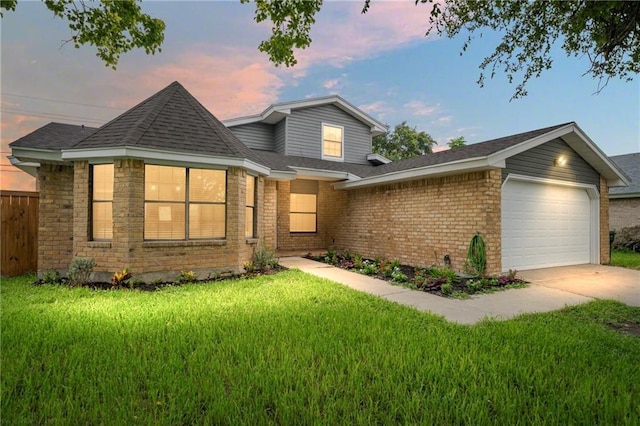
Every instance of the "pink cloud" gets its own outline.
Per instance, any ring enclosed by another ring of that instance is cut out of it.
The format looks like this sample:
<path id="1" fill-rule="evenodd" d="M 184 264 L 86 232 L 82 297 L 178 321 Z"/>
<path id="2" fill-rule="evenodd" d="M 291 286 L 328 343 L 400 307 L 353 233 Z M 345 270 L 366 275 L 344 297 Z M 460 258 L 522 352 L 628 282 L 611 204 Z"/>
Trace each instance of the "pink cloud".
<path id="1" fill-rule="evenodd" d="M 439 105 L 428 105 L 420 101 L 409 101 L 402 106 L 410 110 L 410 113 L 416 116 L 429 116 L 439 111 Z"/>
<path id="2" fill-rule="evenodd" d="M 0 188 L 6 190 L 35 191 L 35 179 L 29 175 L 12 166 L 7 158 L 10 154 L 11 150 L 8 144 L 14 141 L 47 123 L 48 120 L 40 118 L 3 112 L 0 122 L 0 149 L 1 153 L 0 164 Z M 8 104 L 3 98 L 2 103 L 3 107 Z"/>
<path id="3" fill-rule="evenodd" d="M 329 80 L 324 83 L 323 86 L 323 87 L 327 89 L 331 89 L 337 86 L 339 82 L 337 79 L 332 79 L 334 80 Z"/>
<path id="4" fill-rule="evenodd" d="M 178 81 L 218 118 L 223 119 L 257 113 L 275 101 L 284 83 L 267 58 L 255 49 L 217 49 L 220 54 L 212 55 L 200 53 L 207 50 L 194 48 L 178 57 L 173 61 L 141 73 L 129 74 L 120 80 L 121 88 L 128 88 L 129 94 L 125 102 L 132 106 L 174 81 Z"/>

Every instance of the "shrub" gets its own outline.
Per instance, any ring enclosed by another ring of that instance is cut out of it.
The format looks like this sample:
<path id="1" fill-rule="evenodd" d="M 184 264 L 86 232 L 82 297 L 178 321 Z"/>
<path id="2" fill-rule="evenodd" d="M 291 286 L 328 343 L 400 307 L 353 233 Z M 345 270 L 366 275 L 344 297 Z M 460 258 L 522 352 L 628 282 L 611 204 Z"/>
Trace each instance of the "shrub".
<path id="1" fill-rule="evenodd" d="M 120 287 L 124 285 L 131 277 L 132 275 L 126 267 L 125 269 L 120 272 L 115 272 L 111 279 L 113 287 Z"/>
<path id="2" fill-rule="evenodd" d="M 42 282 L 46 284 L 61 284 L 62 282 L 62 278 L 58 270 L 48 270 L 43 273 L 42 280 Z"/>
<path id="3" fill-rule="evenodd" d="M 368 261 L 364 261 L 363 263 L 363 267 L 361 270 L 362 273 L 366 275 L 376 275 L 378 271 L 378 269 L 375 263 L 371 263 Z"/>
<path id="4" fill-rule="evenodd" d="M 477 232 L 472 238 L 468 248 L 467 257 L 467 264 L 472 270 L 475 274 L 480 275 L 484 274 L 486 267 L 486 255 L 485 242 L 482 236 Z"/>
<path id="5" fill-rule="evenodd" d="M 622 228 L 616 233 L 615 239 L 612 245 L 612 248 L 618 250 L 629 250 L 640 254 L 640 226 L 636 226 L 632 227 Z"/>
<path id="6" fill-rule="evenodd" d="M 407 275 L 403 273 L 399 266 L 396 266 L 393 270 L 391 276 L 394 282 L 402 283 L 407 281 L 408 279 Z"/>
<path id="7" fill-rule="evenodd" d="M 70 265 L 68 272 L 68 277 L 70 285 L 75 286 L 82 285 L 89 282 L 89 278 L 95 266 L 95 260 L 92 258 L 86 258 L 74 257 Z"/>
<path id="8" fill-rule="evenodd" d="M 440 288 L 441 292 L 445 295 L 451 295 L 453 291 L 453 287 L 452 284 L 448 283 L 445 283 L 440 286 Z"/>
<path id="9" fill-rule="evenodd" d="M 191 283 L 197 281 L 197 274 L 193 271 L 181 271 L 179 277 L 177 281 L 180 283 Z"/>
<path id="10" fill-rule="evenodd" d="M 278 260 L 275 254 L 275 251 L 266 245 L 263 241 L 260 245 L 255 248 L 252 257 L 251 262 L 251 266 L 253 271 L 259 271 L 263 272 L 274 268 L 278 266 Z"/>
<path id="11" fill-rule="evenodd" d="M 354 268 L 358 269 L 362 269 L 363 267 L 363 258 L 361 255 L 357 254 L 355 254 L 353 259 L 354 263 Z"/>

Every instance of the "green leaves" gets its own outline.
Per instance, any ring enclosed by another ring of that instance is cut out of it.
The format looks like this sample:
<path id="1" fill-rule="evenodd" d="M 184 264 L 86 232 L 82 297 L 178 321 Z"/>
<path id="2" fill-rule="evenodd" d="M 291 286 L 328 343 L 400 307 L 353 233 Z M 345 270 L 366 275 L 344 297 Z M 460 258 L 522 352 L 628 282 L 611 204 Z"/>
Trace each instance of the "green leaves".
<path id="1" fill-rule="evenodd" d="M 404 121 L 394 127 L 393 131 L 377 136 L 373 138 L 373 152 L 381 155 L 393 161 L 431 153 L 433 145 L 437 143 L 428 133 L 421 131 L 417 131 L 416 127 L 411 127 Z"/>
<path id="2" fill-rule="evenodd" d="M 160 47 L 164 39 L 165 23 L 161 20 L 143 13 L 139 5 L 139 0 L 102 0 L 94 7 L 90 7 L 85 0 L 43 0 L 44 5 L 56 16 L 66 20 L 72 33 L 71 38 L 66 42 L 72 42 L 76 49 L 85 44 L 94 45 L 97 49 L 96 55 L 107 65 L 115 69 L 121 55 L 135 48 L 143 48 L 148 55 L 161 51 Z M 17 0 L 1 0 L 0 9 L 15 10 Z"/>
<path id="3" fill-rule="evenodd" d="M 519 98 L 527 95 L 526 85 L 532 78 L 536 78 L 553 66 L 551 51 L 558 43 L 568 56 L 582 57 L 586 56 L 592 65 L 584 74 L 599 79 L 597 91 L 601 90 L 610 78 L 615 77 L 631 81 L 640 70 L 640 2 L 598 1 L 508 1 L 501 0 L 485 1 L 452 0 L 447 3 L 447 7 L 443 9 L 436 4 L 432 4 L 430 14 L 430 25 L 426 34 L 436 33 L 452 38 L 464 31 L 470 34 L 462 47 L 462 52 L 466 51 L 475 35 L 487 29 L 504 34 L 502 40 L 493 53 L 485 58 L 480 64 L 481 72 L 478 82 L 480 86 L 484 85 L 486 73 L 492 78 L 501 68 L 510 83 L 520 80 L 511 99 Z M 420 3 L 433 3 L 429 0 L 420 0 Z"/>
<path id="4" fill-rule="evenodd" d="M 288 67 L 294 66 L 297 62 L 293 52 L 294 48 L 303 49 L 309 46 L 312 41 L 309 34 L 311 27 L 315 22 L 315 15 L 320 9 L 322 5 L 322 0 L 256 0 L 255 20 L 259 23 L 269 19 L 272 23 L 272 34 L 270 38 L 259 45 L 259 50 L 269 55 L 270 61 L 276 65 L 283 64 Z M 242 3 L 246 3 L 250 0 L 241 0 Z"/>

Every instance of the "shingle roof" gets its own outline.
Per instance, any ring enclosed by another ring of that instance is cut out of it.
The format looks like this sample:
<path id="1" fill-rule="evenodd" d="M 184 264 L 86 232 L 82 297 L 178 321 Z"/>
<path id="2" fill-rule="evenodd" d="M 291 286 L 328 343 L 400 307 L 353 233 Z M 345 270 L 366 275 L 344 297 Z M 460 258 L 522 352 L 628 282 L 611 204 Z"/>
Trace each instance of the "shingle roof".
<path id="1" fill-rule="evenodd" d="M 101 127 L 96 132 L 73 145 L 70 149 L 83 149 L 117 147 L 135 147 L 211 155 L 216 155 L 247 159 L 260 163 L 259 159 L 228 129 L 190 94 L 179 82 L 173 82 L 168 86 Z"/>
<path id="2" fill-rule="evenodd" d="M 621 170 L 630 178 L 631 181 L 628 187 L 614 188 L 609 189 L 610 194 L 616 196 L 637 194 L 634 196 L 640 196 L 640 153 L 632 153 L 628 154 L 608 157 L 618 165 Z"/>
<path id="3" fill-rule="evenodd" d="M 469 145 L 463 147 L 396 161 L 373 168 L 371 172 L 368 176 L 375 176 L 387 173 L 407 170 L 475 158 L 480 157 L 485 157 L 552 131 L 571 123 L 564 123 L 562 124 L 504 137 Z"/>
<path id="4" fill-rule="evenodd" d="M 295 156 L 287 156 L 270 151 L 260 150 L 253 150 L 266 166 L 273 170 L 282 171 L 292 171 L 291 167 L 301 167 L 319 170 L 325 170 L 351 173 L 361 177 L 368 175 L 376 167 L 372 165 L 358 164 L 325 160 Z"/>
<path id="5" fill-rule="evenodd" d="M 37 129 L 25 136 L 9 144 L 12 148 L 29 148 L 57 150 L 69 148 L 82 139 L 95 132 L 97 128 L 76 125 L 51 122 Z"/>

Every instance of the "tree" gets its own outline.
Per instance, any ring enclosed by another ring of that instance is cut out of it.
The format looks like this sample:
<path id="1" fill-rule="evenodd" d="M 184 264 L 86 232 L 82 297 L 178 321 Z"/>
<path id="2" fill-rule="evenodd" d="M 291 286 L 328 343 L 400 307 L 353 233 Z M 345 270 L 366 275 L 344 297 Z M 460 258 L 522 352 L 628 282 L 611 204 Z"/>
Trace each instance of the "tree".
<path id="1" fill-rule="evenodd" d="M 466 146 L 466 142 L 464 136 L 459 136 L 459 137 L 451 139 L 448 143 L 449 148 L 452 149 L 460 148 L 461 147 Z"/>
<path id="2" fill-rule="evenodd" d="M 422 131 L 417 131 L 416 127 L 411 127 L 405 121 L 396 125 L 393 131 L 373 137 L 373 152 L 381 155 L 393 161 L 417 156 L 432 153 L 432 146 L 437 143 L 430 135 Z"/>
<path id="3" fill-rule="evenodd" d="M 76 48 L 86 44 L 93 45 L 97 48 L 97 56 L 104 61 L 105 65 L 115 68 L 121 55 L 135 48 L 144 48 L 147 54 L 152 54 L 161 51 L 160 47 L 164 39 L 165 23 L 161 20 L 142 13 L 138 0 L 103 0 L 94 7 L 89 7 L 84 0 L 43 0 L 44 5 L 55 15 L 67 21 L 72 33 L 71 38 L 65 42 L 72 42 Z M 17 0 L 1 0 L 0 5 L 0 16 L 5 16 L 3 11 L 15 11 L 17 4 Z"/>
<path id="4" fill-rule="evenodd" d="M 520 72 L 523 78 L 514 91 L 513 99 L 527 95 L 526 84 L 532 78 L 539 77 L 543 71 L 552 68 L 551 48 L 559 42 L 568 56 L 580 57 L 585 56 L 590 60 L 591 67 L 584 73 L 599 79 L 597 92 L 601 90 L 610 78 L 617 77 L 630 82 L 640 70 L 640 2 L 575 0 L 571 1 L 555 0 L 533 1 L 511 0 L 448 0 L 443 7 L 440 2 L 432 0 L 415 0 L 416 4 L 428 2 L 430 25 L 426 32 L 427 36 L 433 33 L 452 38 L 464 31 L 470 33 L 463 45 L 461 54 L 466 51 L 475 35 L 485 29 L 502 32 L 502 40 L 493 53 L 480 63 L 481 73 L 477 84 L 484 86 L 486 70 L 492 79 L 498 69 L 502 68 L 511 84 Z M 315 15 L 321 7 L 319 0 L 314 0 L 312 6 L 301 0 L 283 0 L 276 2 L 258 1 L 257 22 L 270 18 L 274 25 L 270 39 L 259 46 L 276 65 L 284 64 L 290 66 L 296 64 L 293 48 L 305 48 L 310 44 L 309 31 Z M 366 13 L 372 5 L 370 0 L 365 0 L 362 12 Z"/>

